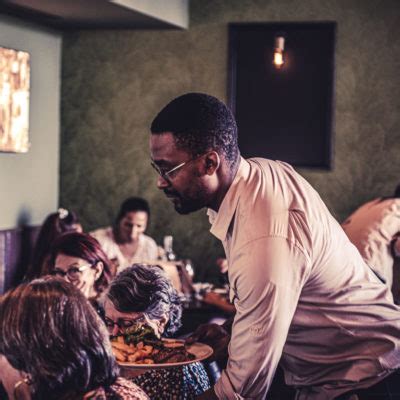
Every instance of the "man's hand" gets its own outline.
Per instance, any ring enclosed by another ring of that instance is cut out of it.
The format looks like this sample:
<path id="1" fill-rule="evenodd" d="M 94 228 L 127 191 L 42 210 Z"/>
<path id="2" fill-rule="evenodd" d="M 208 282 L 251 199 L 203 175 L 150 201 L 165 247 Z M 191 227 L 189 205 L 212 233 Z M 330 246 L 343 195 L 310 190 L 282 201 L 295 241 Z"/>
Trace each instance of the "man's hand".
<path id="1" fill-rule="evenodd" d="M 212 347 L 214 352 L 211 361 L 216 361 L 221 369 L 225 367 L 227 362 L 228 356 L 228 345 L 230 340 L 230 336 L 226 330 L 222 326 L 215 324 L 201 324 L 196 330 L 188 339 L 187 337 L 186 343 L 190 344 L 195 342 L 199 342 L 207 344 Z"/>

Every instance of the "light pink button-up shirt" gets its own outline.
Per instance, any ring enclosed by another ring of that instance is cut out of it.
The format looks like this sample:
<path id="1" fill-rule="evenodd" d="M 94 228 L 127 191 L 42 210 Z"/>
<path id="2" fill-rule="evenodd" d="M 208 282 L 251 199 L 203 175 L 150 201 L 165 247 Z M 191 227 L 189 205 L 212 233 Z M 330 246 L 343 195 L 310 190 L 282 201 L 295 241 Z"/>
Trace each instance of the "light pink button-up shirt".
<path id="1" fill-rule="evenodd" d="M 400 198 L 383 199 L 379 198 L 371 201 L 363 205 L 359 208 L 349 217 L 345 221 L 342 226 L 352 243 L 357 247 L 367 264 L 381 277 L 386 281 L 387 284 L 391 289 L 393 280 L 393 259 L 391 245 L 392 240 L 400 233 Z M 400 240 L 396 240 L 394 248 L 400 256 Z"/>
<path id="2" fill-rule="evenodd" d="M 286 382 L 299 388 L 298 399 L 330 399 L 351 389 L 371 386 L 400 366 L 400 308 L 394 305 L 391 293 L 368 267 L 313 188 L 287 164 L 263 159 L 241 160 L 238 172 L 217 213 L 209 210 L 212 233 L 223 242 L 229 265 L 230 295 L 237 309 L 233 326 L 228 365 L 214 389 L 219 399 L 263 399 L 266 395 L 281 356 Z"/>

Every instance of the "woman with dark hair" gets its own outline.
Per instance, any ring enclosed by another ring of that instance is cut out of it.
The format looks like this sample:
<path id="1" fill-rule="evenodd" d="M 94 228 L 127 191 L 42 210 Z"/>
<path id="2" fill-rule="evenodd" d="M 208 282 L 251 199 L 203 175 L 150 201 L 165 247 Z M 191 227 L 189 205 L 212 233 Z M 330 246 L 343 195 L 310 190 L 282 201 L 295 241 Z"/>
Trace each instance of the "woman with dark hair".
<path id="1" fill-rule="evenodd" d="M 170 337 L 174 335 L 181 325 L 182 310 L 178 295 L 172 284 L 159 266 L 135 264 L 117 275 L 111 283 L 104 298 L 105 319 L 110 335 L 115 336 L 119 334 L 123 334 L 126 329 L 138 324 L 146 324 L 152 327 L 156 334 L 166 337 Z M 152 398 L 161 398 L 160 393 L 165 393 L 164 399 L 191 399 L 202 393 L 210 387 L 209 380 L 204 368 L 200 362 L 168 369 L 162 369 L 150 370 L 138 376 L 131 378 L 133 382 L 137 384 Z"/>
<path id="2" fill-rule="evenodd" d="M 51 275 L 57 275 L 67 280 L 80 289 L 87 298 L 92 299 L 97 299 L 102 292 L 107 288 L 112 277 L 111 264 L 97 240 L 88 234 L 80 233 L 69 233 L 58 238 L 54 243 L 51 249 L 49 262 Z"/>
<path id="3" fill-rule="evenodd" d="M 157 260 L 158 256 L 158 248 L 156 242 L 150 237 L 144 234 L 148 224 L 150 215 L 150 209 L 146 200 L 136 197 L 132 197 L 125 200 L 122 204 L 113 227 L 102 228 L 90 233 L 99 241 L 103 249 L 107 255 L 117 266 L 119 271 L 130 266 L 134 263 L 153 262 Z"/>
<path id="4" fill-rule="evenodd" d="M 122 378 L 118 378 L 118 368 L 112 353 L 106 329 L 81 292 L 68 282 L 58 278 L 45 277 L 19 286 L 2 296 L 0 300 L 0 354 L 6 357 L 2 361 L 2 381 L 7 375 L 7 371 L 13 368 L 20 372 L 21 380 L 12 384 L 4 381 L 4 385 L 8 390 L 10 398 L 21 398 L 21 393 L 33 400 L 39 400 L 122 399 L 135 399 L 139 400 L 148 398 L 137 386 Z"/>
<path id="5" fill-rule="evenodd" d="M 26 281 L 48 274 L 49 270 L 49 255 L 52 244 L 58 237 L 67 232 L 82 232 L 82 227 L 76 214 L 72 211 L 61 208 L 56 212 L 48 215 L 43 223 L 39 232 L 33 252 L 32 262 L 28 267 L 25 276 Z"/>

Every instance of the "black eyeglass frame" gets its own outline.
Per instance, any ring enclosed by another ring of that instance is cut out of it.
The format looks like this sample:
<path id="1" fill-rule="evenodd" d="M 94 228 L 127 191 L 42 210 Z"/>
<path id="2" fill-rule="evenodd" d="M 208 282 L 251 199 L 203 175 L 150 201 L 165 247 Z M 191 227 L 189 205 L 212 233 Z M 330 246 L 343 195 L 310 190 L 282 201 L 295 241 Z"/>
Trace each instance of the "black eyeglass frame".
<path id="1" fill-rule="evenodd" d="M 109 331 L 112 331 L 115 325 L 120 329 L 122 330 L 127 329 L 135 325 L 143 323 L 146 319 L 145 314 L 143 314 L 143 315 L 135 319 L 126 319 L 120 318 L 115 322 L 111 319 L 107 317 L 104 318 L 104 322 Z"/>

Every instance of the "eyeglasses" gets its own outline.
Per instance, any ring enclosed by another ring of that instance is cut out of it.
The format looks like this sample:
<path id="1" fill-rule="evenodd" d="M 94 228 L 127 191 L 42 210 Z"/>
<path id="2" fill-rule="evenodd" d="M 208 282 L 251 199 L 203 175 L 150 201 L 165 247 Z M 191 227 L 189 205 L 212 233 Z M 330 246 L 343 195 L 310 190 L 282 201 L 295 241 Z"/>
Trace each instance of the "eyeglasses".
<path id="1" fill-rule="evenodd" d="M 197 157 L 181 163 L 169 170 L 165 171 L 161 170 L 159 166 L 154 163 L 154 161 L 151 161 L 151 165 L 153 168 L 163 179 L 168 181 L 174 178 L 174 175 L 176 175 L 176 172 L 187 164 L 200 158 L 205 154 L 203 154 Z"/>
<path id="2" fill-rule="evenodd" d="M 89 268 L 90 268 L 95 264 L 90 264 L 92 265 L 88 265 L 77 267 L 71 267 L 66 271 L 56 267 L 49 273 L 54 276 L 59 276 L 63 278 L 67 277 L 70 281 L 74 281 L 79 280 L 80 277 L 82 272 Z"/>
<path id="3" fill-rule="evenodd" d="M 110 332 L 111 331 L 112 331 L 115 325 L 119 328 L 123 330 L 124 330 L 133 326 L 137 324 L 144 323 L 145 321 L 145 317 L 146 316 L 142 315 L 134 319 L 119 319 L 115 322 L 109 318 L 105 316 L 105 324 Z"/>

